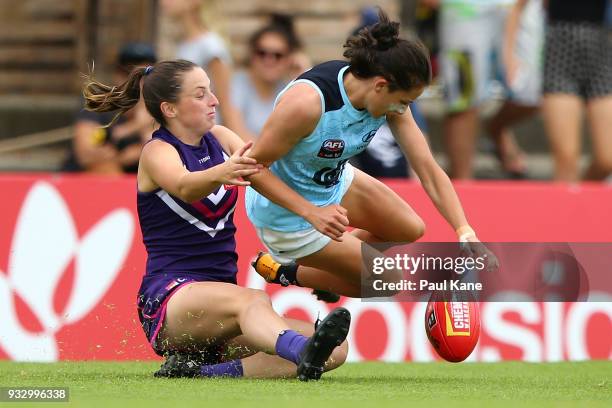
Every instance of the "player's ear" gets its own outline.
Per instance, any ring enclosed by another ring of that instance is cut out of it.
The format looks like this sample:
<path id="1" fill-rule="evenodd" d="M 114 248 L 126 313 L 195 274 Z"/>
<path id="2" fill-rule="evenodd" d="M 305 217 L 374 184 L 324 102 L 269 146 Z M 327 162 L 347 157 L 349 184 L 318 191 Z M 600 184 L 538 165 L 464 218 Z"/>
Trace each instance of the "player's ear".
<path id="1" fill-rule="evenodd" d="M 373 82 L 375 92 L 382 92 L 383 89 L 389 85 L 389 81 L 384 78 L 385 77 L 379 76 L 375 76 Z"/>
<path id="2" fill-rule="evenodd" d="M 160 108 L 161 111 L 164 117 L 172 118 L 176 117 L 176 109 L 175 105 L 169 102 L 165 101 L 161 103 Z"/>

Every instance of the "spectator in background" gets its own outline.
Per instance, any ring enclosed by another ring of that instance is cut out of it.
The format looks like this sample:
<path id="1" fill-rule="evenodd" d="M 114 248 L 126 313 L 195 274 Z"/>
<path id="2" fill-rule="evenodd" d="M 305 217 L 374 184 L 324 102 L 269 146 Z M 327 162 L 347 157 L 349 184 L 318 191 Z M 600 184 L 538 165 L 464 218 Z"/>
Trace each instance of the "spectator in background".
<path id="1" fill-rule="evenodd" d="M 410 176 L 409 165 L 405 156 L 402 152 L 386 122 L 377 131 L 369 144 L 364 151 L 353 158 L 350 162 L 369 175 L 378 178 L 404 178 Z M 360 23 L 353 31 L 350 35 L 355 35 L 363 28 L 371 26 L 379 22 L 378 11 L 376 7 L 364 7 L 360 12 Z M 416 102 L 410 104 L 410 110 L 415 121 L 425 136 L 427 129 L 426 122 Z"/>
<path id="2" fill-rule="evenodd" d="M 538 111 L 541 99 L 542 90 L 542 60 L 544 28 L 544 14 L 542 0 L 516 0 L 508 15 L 505 26 L 502 49 L 502 59 L 504 71 L 504 79 L 508 94 L 508 98 L 487 125 L 488 133 L 495 143 L 495 152 L 504 169 L 511 178 L 526 178 L 526 165 L 524 156 L 509 127 L 527 118 L 532 116 Z"/>
<path id="3" fill-rule="evenodd" d="M 62 171 L 71 172 L 82 171 L 99 174 L 109 174 L 136 173 L 142 145 L 150 138 L 155 128 L 154 120 L 147 112 L 144 104 L 141 100 L 135 107 L 118 118 L 118 120 L 109 126 L 115 116 L 113 112 L 96 113 L 82 110 L 78 113 L 74 128 L 74 135 L 71 151 L 68 158 L 62 167 Z M 120 49 L 112 80 L 113 84 L 118 86 L 126 80 L 129 73 L 136 66 L 152 64 L 156 62 L 156 55 L 152 46 L 146 43 L 139 43 L 135 42 L 126 44 Z"/>
<path id="4" fill-rule="evenodd" d="M 502 72 L 501 59 L 504 28 L 509 9 L 515 0 L 420 0 L 431 7 L 440 6 L 439 27 L 441 52 L 440 57 L 440 66 L 446 92 L 447 116 L 445 122 L 444 137 L 449 159 L 449 172 L 453 178 L 468 179 L 473 176 L 473 164 L 479 121 L 479 105 L 490 98 L 490 85 L 494 79 L 501 79 Z M 498 155 L 507 171 L 522 171 L 521 155 L 511 133 L 498 125 L 494 139 L 497 144 Z"/>
<path id="5" fill-rule="evenodd" d="M 555 180 L 564 181 L 575 181 L 579 179 L 579 160 L 581 149 L 581 122 L 585 101 L 587 117 L 591 131 L 593 150 L 592 162 L 583 178 L 591 180 L 601 180 L 607 177 L 612 171 L 612 45 L 605 19 L 607 0 L 584 0 L 580 1 L 548 0 L 548 24 L 545 43 L 545 52 L 543 114 L 546 128 L 555 161 Z"/>
<path id="6" fill-rule="evenodd" d="M 175 58 L 193 62 L 205 69 L 214 85 L 213 91 L 219 100 L 218 115 L 218 121 L 236 132 L 240 135 L 244 130 L 238 111 L 231 102 L 230 94 L 231 72 L 232 63 L 230 54 L 224 43 L 223 39 L 216 33 L 207 28 L 202 16 L 203 0 L 161 0 L 160 4 L 163 13 L 176 22 L 180 31 L 179 35 L 181 39 L 178 45 Z"/>
<path id="7" fill-rule="evenodd" d="M 244 128 L 239 134 L 245 140 L 257 138 L 263 126 L 273 109 L 276 97 L 288 82 L 296 68 L 302 72 L 306 69 L 303 55 L 296 57 L 301 49 L 301 42 L 294 30 L 292 18 L 286 15 L 278 14 L 273 14 L 269 23 L 252 34 L 248 43 L 249 50 L 247 68 L 234 74 L 231 86 L 231 96 L 232 102 L 239 111 Z"/>

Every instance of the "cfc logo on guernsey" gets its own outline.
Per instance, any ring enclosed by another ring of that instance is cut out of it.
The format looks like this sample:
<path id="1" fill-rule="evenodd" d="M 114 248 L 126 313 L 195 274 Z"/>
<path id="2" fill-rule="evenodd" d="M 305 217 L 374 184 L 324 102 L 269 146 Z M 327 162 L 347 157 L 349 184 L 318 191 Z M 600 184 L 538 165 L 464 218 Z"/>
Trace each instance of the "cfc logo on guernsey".
<path id="1" fill-rule="evenodd" d="M 134 231 L 134 220 L 130 212 L 123 208 L 112 210 L 79 237 L 71 214 L 62 196 L 50 183 L 38 182 L 32 186 L 24 200 L 15 224 L 8 257 L 7 271 L 0 271 L 0 349 L 14 360 L 41 361 L 55 361 L 59 359 L 59 349 L 55 334 L 64 326 L 75 323 L 85 317 L 100 301 L 115 279 L 130 249 Z M 74 280 L 64 308 L 59 314 L 54 308 L 54 299 L 60 280 L 72 265 L 74 265 Z M 24 327 L 17 313 L 16 299 L 21 300 L 30 310 L 42 330 L 34 333 Z"/>
<path id="2" fill-rule="evenodd" d="M 325 167 L 317 171 L 312 178 L 314 182 L 327 188 L 331 187 L 339 183 L 340 178 L 343 172 L 345 166 L 349 159 L 340 160 L 334 168 L 330 167 Z"/>

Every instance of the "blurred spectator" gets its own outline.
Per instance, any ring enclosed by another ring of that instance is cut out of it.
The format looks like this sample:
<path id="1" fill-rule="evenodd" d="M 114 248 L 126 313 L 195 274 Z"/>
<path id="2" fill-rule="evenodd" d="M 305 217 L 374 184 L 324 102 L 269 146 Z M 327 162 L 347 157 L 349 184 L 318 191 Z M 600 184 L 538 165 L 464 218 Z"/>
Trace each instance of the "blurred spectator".
<path id="1" fill-rule="evenodd" d="M 382 178 L 404 178 L 410 176 L 409 165 L 406 159 L 387 124 L 385 123 L 378 130 L 364 151 L 352 159 L 351 163 L 373 177 Z M 377 23 L 379 21 L 378 14 L 378 9 L 375 7 L 365 7 L 360 12 L 360 23 L 353 31 L 350 35 L 355 35 L 362 29 Z M 418 107 L 417 102 L 410 104 L 410 109 L 411 113 L 422 132 L 426 134 L 426 125 L 425 120 Z"/>
<path id="2" fill-rule="evenodd" d="M 566 181 L 575 181 L 579 179 L 579 160 L 581 149 L 581 123 L 584 107 L 582 103 L 586 102 L 586 114 L 590 127 L 593 148 L 592 161 L 583 178 L 593 180 L 602 180 L 612 172 L 612 138 L 610 133 L 612 128 L 612 45 L 605 17 L 607 4 L 607 0 L 584 0 L 580 1 L 548 0 L 548 23 L 545 45 L 545 53 L 543 115 L 555 162 L 555 180 Z"/>
<path id="3" fill-rule="evenodd" d="M 504 103 L 487 125 L 488 134 L 493 140 L 495 144 L 495 152 L 503 168 L 511 178 L 525 178 L 527 174 L 525 158 L 516 141 L 510 127 L 527 118 L 532 116 L 538 111 L 541 99 L 542 77 L 542 60 L 544 28 L 544 16 L 542 0 L 516 0 L 507 18 L 502 48 L 502 55 L 504 81 L 508 94 Z"/>
<path id="4" fill-rule="evenodd" d="M 115 116 L 114 112 L 97 113 L 82 110 L 78 113 L 74 128 L 74 136 L 71 151 L 61 170 L 69 172 L 83 171 L 102 174 L 136 173 L 142 145 L 150 138 L 155 126 L 154 120 L 147 112 L 142 99 L 135 107 L 121 116 L 111 125 L 107 126 Z M 114 84 L 119 85 L 125 81 L 133 67 L 155 63 L 156 55 L 152 46 L 146 43 L 127 43 L 120 49 L 112 80 Z"/>
<path id="5" fill-rule="evenodd" d="M 241 114 L 241 119 L 246 129 L 239 133 L 244 140 L 257 138 L 263 126 L 273 109 L 276 97 L 294 74 L 295 68 L 301 72 L 308 68 L 303 65 L 308 63 L 303 55 L 295 56 L 301 49 L 301 41 L 296 35 L 291 17 L 279 14 L 272 14 L 270 23 L 261 28 L 251 35 L 248 44 L 249 49 L 247 68 L 234 74 L 232 81 L 231 92 L 232 102 Z"/>
<path id="6" fill-rule="evenodd" d="M 202 16 L 203 0 L 161 0 L 160 4 L 163 13 L 176 22 L 179 28 L 181 40 L 177 47 L 176 58 L 189 60 L 203 67 L 208 74 L 213 85 L 213 91 L 219 100 L 218 113 L 218 120 L 224 125 L 233 130 L 240 135 L 244 129 L 237 110 L 231 102 L 230 94 L 231 72 L 231 58 L 222 38 L 216 33 L 207 28 Z"/>
<path id="7" fill-rule="evenodd" d="M 427 0 L 410 0 L 409 2 L 405 2 L 403 6 L 405 8 L 411 6 L 415 8 L 411 12 L 412 21 L 414 21 L 415 32 L 418 37 L 430 51 L 430 56 L 432 67 L 432 71 L 434 78 L 438 76 L 438 59 L 439 49 L 438 26 L 438 9 L 437 5 L 428 4 Z"/>
<path id="8" fill-rule="evenodd" d="M 440 5 L 439 26 L 441 55 L 440 56 L 441 74 L 444 81 L 448 114 L 445 121 L 444 137 L 449 159 L 449 171 L 452 177 L 460 179 L 472 178 L 473 162 L 479 122 L 479 105 L 490 98 L 491 83 L 495 79 L 503 80 L 501 60 L 504 29 L 508 12 L 514 0 L 420 0 L 430 6 Z M 493 122 L 494 139 L 497 143 L 496 148 L 506 170 L 523 172 L 522 157 L 511 132 L 504 127 L 510 122 L 508 115 L 504 115 L 501 121 Z"/>

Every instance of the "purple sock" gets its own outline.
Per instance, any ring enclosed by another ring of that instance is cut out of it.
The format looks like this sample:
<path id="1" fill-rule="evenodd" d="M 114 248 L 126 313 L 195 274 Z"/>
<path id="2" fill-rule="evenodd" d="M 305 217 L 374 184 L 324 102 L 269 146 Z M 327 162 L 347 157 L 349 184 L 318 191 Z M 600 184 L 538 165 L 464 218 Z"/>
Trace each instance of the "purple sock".
<path id="1" fill-rule="evenodd" d="M 295 363 L 296 365 L 299 364 L 301 353 L 308 339 L 308 338 L 292 330 L 284 330 L 278 337 L 275 347 L 276 352 L 279 356 Z"/>
<path id="2" fill-rule="evenodd" d="M 227 362 L 211 365 L 201 365 L 200 370 L 201 376 L 206 377 L 243 377 L 243 368 L 241 360 L 238 359 Z"/>

